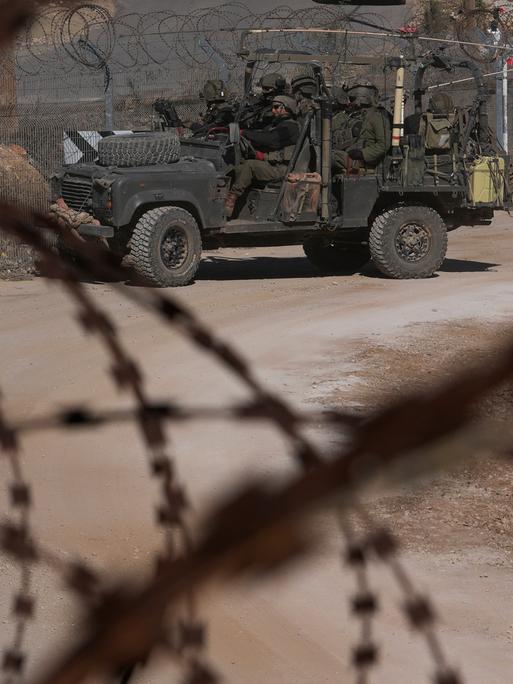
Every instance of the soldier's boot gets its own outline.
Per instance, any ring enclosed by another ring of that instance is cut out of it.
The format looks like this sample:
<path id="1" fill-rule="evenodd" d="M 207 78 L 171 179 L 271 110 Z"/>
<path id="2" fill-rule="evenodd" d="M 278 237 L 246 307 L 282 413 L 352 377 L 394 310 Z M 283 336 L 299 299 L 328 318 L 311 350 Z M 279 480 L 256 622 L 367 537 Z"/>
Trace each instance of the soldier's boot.
<path id="1" fill-rule="evenodd" d="M 228 193 L 228 194 L 225 200 L 225 210 L 226 217 L 229 221 L 233 214 L 238 197 L 238 194 L 232 191 Z"/>

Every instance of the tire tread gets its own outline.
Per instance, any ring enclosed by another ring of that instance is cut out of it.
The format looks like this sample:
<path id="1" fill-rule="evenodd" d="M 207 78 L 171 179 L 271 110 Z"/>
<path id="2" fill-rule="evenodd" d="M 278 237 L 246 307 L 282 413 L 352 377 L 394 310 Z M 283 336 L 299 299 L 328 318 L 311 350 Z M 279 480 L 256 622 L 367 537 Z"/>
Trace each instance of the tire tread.
<path id="1" fill-rule="evenodd" d="M 186 210 L 181 208 L 165 206 L 151 209 L 143 214 L 135 226 L 129 242 L 130 256 L 130 261 L 134 268 L 148 281 L 158 286 L 162 286 L 162 282 L 158 280 L 155 274 L 155 270 L 151 256 L 151 242 L 152 234 L 159 220 L 172 209 L 176 214 L 183 214 L 182 220 L 184 223 L 189 219 L 194 217 Z M 192 270 L 182 277 L 175 277 L 172 284 L 173 288 L 188 285 L 194 278 L 199 267 L 200 261 L 199 259 Z M 200 237 L 200 252 L 201 250 L 201 236 L 198 230 Z"/>
<path id="2" fill-rule="evenodd" d="M 439 213 L 430 207 L 422 205 L 405 205 L 388 209 L 376 217 L 371 227 L 369 237 L 369 244 L 373 262 L 384 275 L 394 279 L 421 279 L 429 277 L 440 268 L 444 260 L 447 247 L 447 233 L 444 222 Z M 387 228 L 401 212 L 408 209 L 421 209 L 426 212 L 441 230 L 443 246 L 441 255 L 432 266 L 414 272 L 405 270 L 391 262 L 387 255 L 385 235 Z"/>
<path id="3" fill-rule="evenodd" d="M 132 134 L 106 137 L 98 143 L 98 163 L 102 166 L 116 166 L 122 168 L 147 165 L 165 164 L 175 162 L 180 158 L 180 141 L 175 131 L 153 132 L 139 134 Z"/>

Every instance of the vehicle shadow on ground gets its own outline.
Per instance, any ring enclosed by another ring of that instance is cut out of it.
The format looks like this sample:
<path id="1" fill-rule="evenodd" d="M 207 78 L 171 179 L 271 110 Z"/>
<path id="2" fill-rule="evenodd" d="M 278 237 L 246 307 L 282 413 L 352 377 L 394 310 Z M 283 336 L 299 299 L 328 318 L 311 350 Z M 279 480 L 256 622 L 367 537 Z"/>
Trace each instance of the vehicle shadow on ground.
<path id="1" fill-rule="evenodd" d="M 236 258 L 232 257 L 209 256 L 203 258 L 196 277 L 197 281 L 208 280 L 218 281 L 229 280 L 276 279 L 320 277 L 320 275 L 308 261 L 306 257 L 273 257 L 265 256 Z"/>
<path id="2" fill-rule="evenodd" d="M 437 273 L 430 277 L 435 278 L 439 277 L 439 273 L 489 272 L 500 264 L 468 260 L 450 258 L 445 260 Z M 366 266 L 362 268 L 360 272 L 362 276 L 373 279 L 387 279 L 370 261 Z"/>
<path id="3" fill-rule="evenodd" d="M 196 279 L 198 281 L 248 280 L 334 277 L 333 274 L 325 274 L 320 272 L 304 257 L 274 257 L 270 256 L 240 257 L 206 256 L 202 261 Z M 498 266 L 498 264 L 478 261 L 450 258 L 445 260 L 439 271 L 443 273 L 485 272 Z M 381 279 L 385 278 L 373 264 L 370 262 L 353 273 L 372 279 Z"/>
<path id="4" fill-rule="evenodd" d="M 484 272 L 489 271 L 500 265 L 500 264 L 462 259 L 447 258 L 444 262 L 439 270 L 442 272 Z"/>

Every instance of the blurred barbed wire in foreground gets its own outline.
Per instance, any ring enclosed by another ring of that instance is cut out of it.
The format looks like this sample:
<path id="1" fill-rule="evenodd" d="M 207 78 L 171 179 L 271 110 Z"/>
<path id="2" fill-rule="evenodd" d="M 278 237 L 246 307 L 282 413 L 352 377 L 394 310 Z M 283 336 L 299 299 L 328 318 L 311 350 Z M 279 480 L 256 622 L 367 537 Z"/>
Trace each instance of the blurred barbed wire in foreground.
<path id="1" fill-rule="evenodd" d="M 477 368 L 426 394 L 410 396 L 372 416 L 354 417 L 338 410 L 309 415 L 299 413 L 288 401 L 267 389 L 243 355 L 220 338 L 193 313 L 171 295 L 149 288 L 134 272 L 115 263 L 108 252 L 97 245 L 80 240 L 63 225 L 53 222 L 43 212 L 30 214 L 6 203 L 0 205 L 0 229 L 33 248 L 39 256 L 41 273 L 57 281 L 73 301 L 77 319 L 84 332 L 95 336 L 107 350 L 111 365 L 108 374 L 119 389 L 131 398 L 132 408 L 105 413 L 82 405 L 80 400 L 56 414 L 49 413 L 22 424 L 8 419 L 9 397 L 4 397 L 0 417 L 0 446 L 10 468 L 8 509 L 0 527 L 0 550 L 18 565 L 20 580 L 12 599 L 13 641 L 3 657 L 3 684 L 17 684 L 24 681 L 30 652 L 26 633 L 36 614 L 37 601 L 31 581 L 31 568 L 42 563 L 64 578 L 64 586 L 78 598 L 88 615 L 87 626 L 75 635 L 64 657 L 56 657 L 51 669 L 37 679 L 37 684 L 76 684 L 97 673 L 128 683 L 136 666 L 143 668 L 157 649 L 183 669 L 186 684 L 216 684 L 222 675 L 206 658 L 206 627 L 200 615 L 199 590 L 209 582 L 229 583 L 249 573 L 257 579 L 300 561 L 317 550 L 304 517 L 321 506 L 333 510 L 339 520 L 345 565 L 355 573 L 357 590 L 350 600 L 352 612 L 361 623 L 360 640 L 351 653 L 357 684 L 366 684 L 381 658 L 372 633 L 372 623 L 379 617 L 379 601 L 367 575 L 367 564 L 379 561 L 390 570 L 403 596 L 402 608 L 407 621 L 426 642 L 433 668 L 432 679 L 437 684 L 457 684 L 463 680 L 449 664 L 437 627 L 437 616 L 430 600 L 420 593 L 401 562 L 399 541 L 371 517 L 358 501 L 358 490 L 376 476 L 394 469 L 405 476 L 414 464 L 429 472 L 439 467 L 436 458 L 429 458 L 427 448 L 468 424 L 481 397 L 513 376 L 513 341 L 495 364 Z M 157 483 L 156 520 L 163 537 L 163 550 L 155 550 L 155 571 L 149 580 L 129 585 L 96 571 L 83 562 L 66 563 L 35 535 L 31 515 L 37 491 L 24 474 L 22 444 L 26 432 L 51 428 L 60 430 L 99 429 L 107 422 L 130 421 L 137 426 L 148 465 L 148 475 Z M 163 322 L 237 378 L 249 393 L 246 402 L 218 409 L 229 421 L 265 420 L 285 438 L 298 472 L 287 481 L 247 480 L 222 496 L 193 537 L 187 523 L 188 500 L 185 483 L 179 480 L 165 426 L 180 421 L 206 419 L 208 412 L 155 401 L 149 396 L 140 362 L 127 351 L 117 323 L 92 296 L 82 281 L 88 277 L 139 286 L 112 285 L 118 292 Z M 320 448 L 304 430 L 315 419 L 325 421 L 339 436 L 336 448 Z M 31 14 L 32 3 L 21 4 L 15 9 L 0 5 L 0 11 L 10 12 L 3 25 L 14 29 Z M 50 234 L 79 256 L 75 263 L 63 261 L 44 234 Z M 357 531 L 347 513 L 351 512 L 363 525 Z"/>

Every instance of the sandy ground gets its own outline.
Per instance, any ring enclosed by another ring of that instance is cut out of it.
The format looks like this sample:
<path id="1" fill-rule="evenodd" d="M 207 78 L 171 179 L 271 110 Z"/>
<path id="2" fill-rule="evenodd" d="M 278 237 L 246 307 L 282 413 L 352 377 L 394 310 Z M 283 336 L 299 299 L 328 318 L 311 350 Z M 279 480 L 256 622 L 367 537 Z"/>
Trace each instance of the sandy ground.
<path id="1" fill-rule="evenodd" d="M 382 279 L 371 267 L 352 277 L 317 277 L 298 247 L 225 251 L 207 254 L 195 285 L 171 293 L 190 306 L 224 338 L 239 347 L 257 367 L 260 378 L 298 407 L 334 406 L 359 412 L 374 409 L 388 399 L 436 382 L 471 362 L 491 360 L 510 323 L 513 282 L 512 221 L 505 214 L 490 227 L 461 229 L 450 236 L 449 255 L 440 273 L 430 280 L 401 282 Z M 513 633 L 512 508 L 513 468 L 480 449 L 473 459 L 422 482 L 384 486 L 364 494 L 368 509 L 397 533 L 402 543 L 404 561 L 420 590 L 435 600 L 445 651 L 470 684 L 511 682 Z M 314 521 L 327 538 L 320 554 L 294 569 L 257 585 L 242 584 L 204 595 L 200 609 L 209 621 L 211 660 L 227 681 L 255 684 L 353 682 L 349 653 L 358 628 L 348 609 L 355 580 L 340 563 L 340 544 L 328 512 Z M 23 443 L 25 470 L 34 487 L 36 536 L 67 559 L 80 555 L 100 569 L 141 579 L 149 569 L 160 538 L 153 525 L 156 493 L 146 471 L 144 455 L 134 429 L 126 426 L 76 434 L 49 432 L 28 436 Z M 14 419 L 33 417 L 74 401 L 106 408 L 130 404 L 112 385 L 105 371 L 109 364 L 96 339 L 84 336 L 72 318 L 72 307 L 57 285 L 38 279 L 27 282 L 0 282 L 2 365 L 0 383 L 8 416 Z M 246 396 L 245 390 L 219 366 L 103 283 L 87 284 L 88 291 L 115 317 L 125 343 L 143 364 L 151 396 L 195 404 L 218 406 Z M 281 438 L 265 426 L 214 422 L 175 427 L 170 432 L 173 455 L 197 516 L 229 485 L 247 475 L 287 476 L 293 470 Z M 380 593 L 381 610 L 376 621 L 377 640 L 381 649 L 379 683 L 427 682 L 434 669 L 423 644 L 405 626 L 399 608 L 402 596 L 386 571 L 377 565 L 372 572 L 372 584 Z M 80 611 L 50 572 L 39 567 L 34 574 L 39 606 L 26 643 L 32 675 L 49 663 L 80 623 Z M 17 582 L 16 569 L 0 555 L 0 647 L 10 643 L 13 629 L 8 610 Z M 501 431 L 508 432 L 513 392 L 506 387 L 483 406 Z M 177 679 L 168 661 L 158 658 L 136 680 L 150 684 Z M 8 512 L 5 486 L 0 493 L 0 510 Z M 317 433 L 313 436 L 328 446 L 334 436 Z M 5 483 L 8 470 L 0 460 L 0 476 Z"/>

